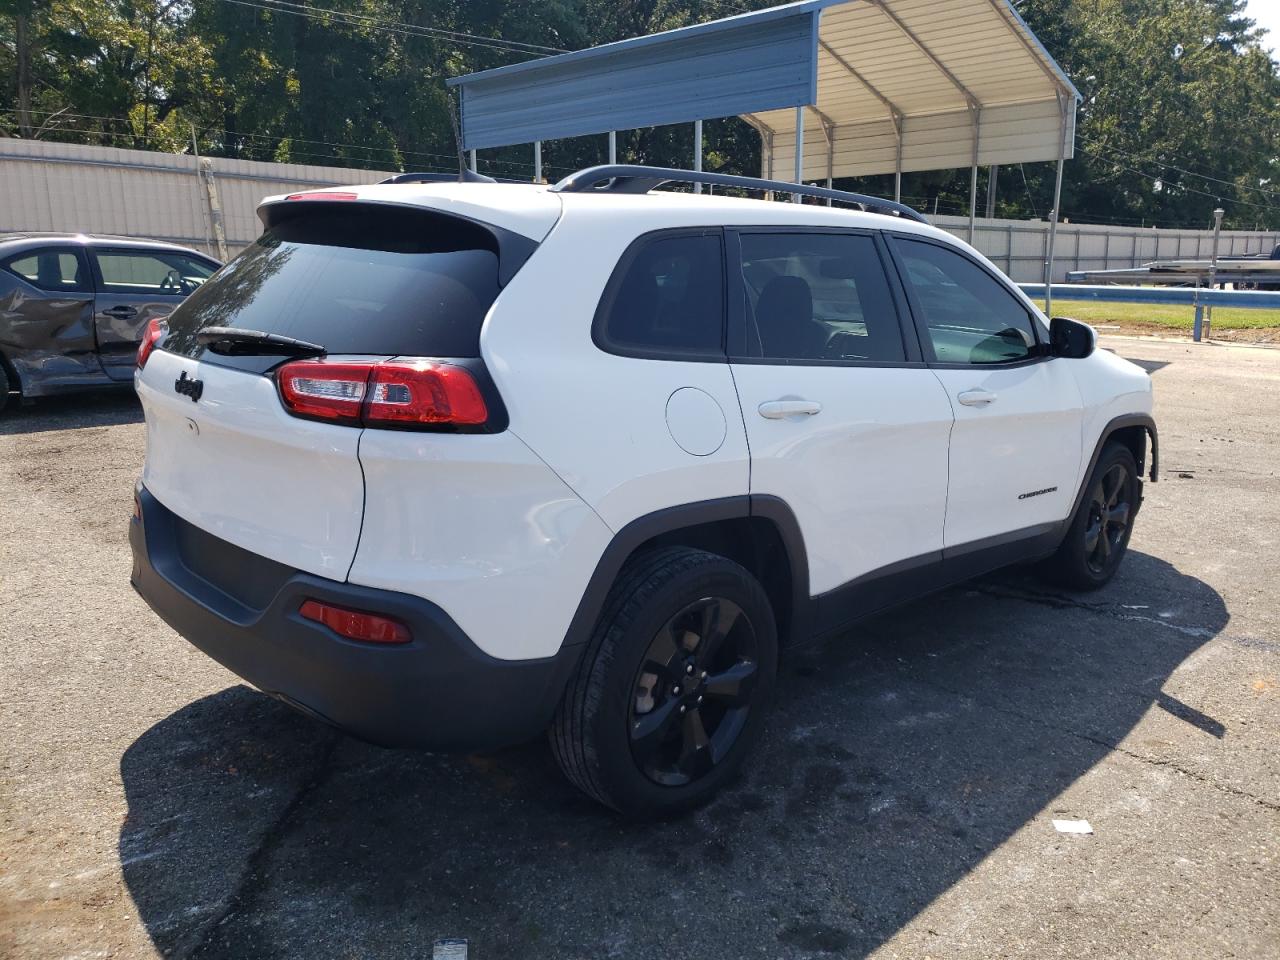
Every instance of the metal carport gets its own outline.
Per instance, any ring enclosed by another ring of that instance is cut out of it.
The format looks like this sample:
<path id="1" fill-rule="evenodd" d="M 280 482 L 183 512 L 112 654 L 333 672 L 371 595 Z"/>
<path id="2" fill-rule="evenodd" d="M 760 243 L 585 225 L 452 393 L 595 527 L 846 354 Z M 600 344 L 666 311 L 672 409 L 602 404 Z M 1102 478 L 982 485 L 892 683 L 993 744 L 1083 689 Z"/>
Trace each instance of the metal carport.
<path id="1" fill-rule="evenodd" d="M 739 115 L 761 132 L 764 177 L 789 176 L 793 182 L 894 173 L 899 197 L 901 172 L 970 167 L 970 238 L 976 213 L 978 166 L 1041 161 L 1059 162 L 1051 234 L 1057 222 L 1063 160 L 1072 157 L 1077 90 L 1007 0 L 805 0 L 787 5 L 450 79 L 460 92 L 462 147 L 471 150 L 681 122 L 695 122 L 694 169 L 701 169 L 701 120 Z"/>

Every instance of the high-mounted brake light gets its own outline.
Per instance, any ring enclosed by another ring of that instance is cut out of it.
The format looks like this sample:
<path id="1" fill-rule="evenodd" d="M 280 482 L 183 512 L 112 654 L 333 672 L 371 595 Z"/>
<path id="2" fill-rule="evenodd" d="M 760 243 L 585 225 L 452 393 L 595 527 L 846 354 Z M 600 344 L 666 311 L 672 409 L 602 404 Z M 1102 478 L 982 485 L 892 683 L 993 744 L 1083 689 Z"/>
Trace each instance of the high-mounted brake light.
<path id="1" fill-rule="evenodd" d="M 294 415 L 351 425 L 380 426 L 480 426 L 488 421 L 488 408 L 474 378 L 464 367 L 423 359 L 402 359 L 378 362 L 336 362 L 325 360 L 302 360 L 285 363 L 276 374 L 283 405 Z"/>
<path id="2" fill-rule="evenodd" d="M 357 193 L 343 192 L 310 191 L 289 195 L 285 198 L 290 201 L 297 200 L 320 200 L 343 201 L 354 201 L 358 199 Z"/>
<path id="3" fill-rule="evenodd" d="M 363 611 L 348 609 L 309 598 L 300 607 L 299 612 L 302 617 L 323 624 L 345 638 L 365 643 L 398 644 L 411 642 L 410 630 L 397 620 Z"/>
<path id="4" fill-rule="evenodd" d="M 136 364 L 139 369 L 143 368 L 158 342 L 164 335 L 166 331 L 164 320 L 152 318 L 148 323 L 138 347 L 136 358 Z"/>

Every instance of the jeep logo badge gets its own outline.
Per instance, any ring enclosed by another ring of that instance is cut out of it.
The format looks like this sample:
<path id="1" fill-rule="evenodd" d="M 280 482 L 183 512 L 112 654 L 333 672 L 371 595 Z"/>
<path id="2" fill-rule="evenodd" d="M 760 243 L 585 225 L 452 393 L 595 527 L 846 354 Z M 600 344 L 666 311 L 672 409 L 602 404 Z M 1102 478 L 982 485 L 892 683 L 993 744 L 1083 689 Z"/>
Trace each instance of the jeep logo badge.
<path id="1" fill-rule="evenodd" d="M 187 396 L 194 402 L 199 400 L 203 391 L 203 383 L 200 379 L 189 378 L 187 373 L 183 371 L 180 376 L 174 383 L 174 388 L 177 393 Z"/>

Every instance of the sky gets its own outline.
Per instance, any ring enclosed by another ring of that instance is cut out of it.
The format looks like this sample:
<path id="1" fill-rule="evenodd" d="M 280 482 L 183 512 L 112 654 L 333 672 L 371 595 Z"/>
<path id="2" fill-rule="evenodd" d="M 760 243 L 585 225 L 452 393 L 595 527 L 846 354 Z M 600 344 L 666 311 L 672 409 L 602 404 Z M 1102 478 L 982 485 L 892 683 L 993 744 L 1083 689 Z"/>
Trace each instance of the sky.
<path id="1" fill-rule="evenodd" d="M 1263 39 L 1263 46 L 1280 53 L 1280 0 L 1248 0 L 1245 14 L 1255 20 L 1259 27 L 1267 28 L 1270 32 Z"/>

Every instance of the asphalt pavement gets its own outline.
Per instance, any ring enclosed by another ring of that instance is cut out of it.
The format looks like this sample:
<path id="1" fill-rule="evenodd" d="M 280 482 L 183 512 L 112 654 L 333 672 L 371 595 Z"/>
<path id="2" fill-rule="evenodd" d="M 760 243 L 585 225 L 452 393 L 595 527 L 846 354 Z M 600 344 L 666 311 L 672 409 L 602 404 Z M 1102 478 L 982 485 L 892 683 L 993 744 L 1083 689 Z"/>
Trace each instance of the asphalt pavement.
<path id="1" fill-rule="evenodd" d="M 1147 492 L 1125 567 L 1106 590 L 1085 596 L 1046 587 L 1025 570 L 1006 572 L 910 605 L 785 659 L 768 734 L 741 781 L 702 811 L 671 823 L 627 825 L 578 795 L 561 777 L 543 741 L 481 758 L 379 750 L 336 734 L 243 685 L 164 626 L 130 590 L 126 527 L 145 442 L 139 406 L 129 393 L 66 398 L 0 414 L 0 957 L 20 958 L 425 958 L 438 938 L 468 938 L 472 960 L 564 958 L 1055 957 L 1280 958 L 1280 350 L 1114 338 L 1103 343 L 1153 372 L 1164 478 Z M 1052 820 L 1089 820 L 1092 835 L 1060 834 Z"/>

